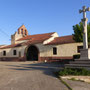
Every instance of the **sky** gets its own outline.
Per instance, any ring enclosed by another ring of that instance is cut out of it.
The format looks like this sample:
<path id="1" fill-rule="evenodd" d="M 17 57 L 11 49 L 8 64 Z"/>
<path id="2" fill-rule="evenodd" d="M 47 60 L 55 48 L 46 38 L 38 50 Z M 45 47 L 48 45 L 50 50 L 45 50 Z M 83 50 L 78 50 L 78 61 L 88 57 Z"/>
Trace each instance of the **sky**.
<path id="1" fill-rule="evenodd" d="M 11 35 L 15 33 L 20 26 L 24 24 L 28 31 L 30 35 L 37 34 L 47 33 L 52 32 L 57 32 L 59 35 L 60 36 L 70 35 L 73 34 L 73 25 L 79 24 L 79 23 L 83 17 L 82 12 L 80 15 L 79 13 L 79 9 L 82 9 L 82 6 L 90 7 L 90 0 L 0 0 L 0 45 L 5 44 L 10 44 L 11 42 Z M 90 12 L 87 12 L 88 23 L 89 21 L 90 23 Z"/>

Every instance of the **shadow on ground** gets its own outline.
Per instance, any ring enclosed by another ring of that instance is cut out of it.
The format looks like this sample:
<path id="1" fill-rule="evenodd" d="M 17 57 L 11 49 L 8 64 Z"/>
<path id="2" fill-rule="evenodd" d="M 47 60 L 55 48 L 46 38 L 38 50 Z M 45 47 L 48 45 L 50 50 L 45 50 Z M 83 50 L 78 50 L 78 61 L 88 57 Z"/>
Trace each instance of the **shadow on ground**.
<path id="1" fill-rule="evenodd" d="M 54 73 L 55 72 L 61 69 L 63 69 L 63 66 L 65 65 L 58 63 L 36 63 L 32 64 L 26 64 L 12 65 L 6 65 L 12 68 L 8 68 L 10 69 L 24 71 L 28 71 L 33 70 L 34 72 L 34 70 L 38 72 L 38 71 L 42 71 L 45 75 L 47 75 L 51 76 L 56 77 Z"/>

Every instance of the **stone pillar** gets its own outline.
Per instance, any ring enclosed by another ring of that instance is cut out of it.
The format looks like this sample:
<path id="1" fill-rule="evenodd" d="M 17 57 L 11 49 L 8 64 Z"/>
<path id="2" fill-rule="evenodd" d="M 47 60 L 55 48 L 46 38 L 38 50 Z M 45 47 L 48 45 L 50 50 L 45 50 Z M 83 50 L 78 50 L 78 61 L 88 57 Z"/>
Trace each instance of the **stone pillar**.
<path id="1" fill-rule="evenodd" d="M 90 11 L 90 8 L 86 8 L 84 5 L 82 10 L 79 10 L 80 13 L 83 13 L 83 20 L 82 18 L 83 26 L 83 48 L 80 52 L 80 60 L 88 60 L 89 59 L 90 61 L 90 49 L 88 49 L 88 42 L 87 29 L 87 23 L 88 19 L 86 17 L 86 11 Z"/>
<path id="2" fill-rule="evenodd" d="M 88 38 L 87 33 L 87 23 L 88 19 L 87 18 L 83 18 L 85 19 L 82 19 L 83 25 L 83 49 L 88 49 L 88 39 L 87 36 Z"/>

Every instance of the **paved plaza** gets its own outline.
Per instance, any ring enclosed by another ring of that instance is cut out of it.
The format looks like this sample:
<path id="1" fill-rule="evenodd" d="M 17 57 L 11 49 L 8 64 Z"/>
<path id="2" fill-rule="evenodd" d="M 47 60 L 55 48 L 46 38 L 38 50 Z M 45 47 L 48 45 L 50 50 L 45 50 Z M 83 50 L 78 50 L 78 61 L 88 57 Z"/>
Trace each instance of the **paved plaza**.
<path id="1" fill-rule="evenodd" d="M 43 63 L 39 64 L 41 63 L 25 62 L 0 62 L 0 90 L 68 90 L 68 88 L 63 84 L 61 82 L 54 74 L 54 72 L 60 69 L 61 69 L 61 67 L 60 63 Z M 83 82 L 77 81 L 65 80 L 73 90 L 90 90 L 90 84 Z"/>
<path id="2" fill-rule="evenodd" d="M 0 62 L 0 90 L 68 90 L 60 81 L 60 80 L 55 77 L 53 73 L 54 71 L 58 69 L 59 64 L 45 64 L 41 63 L 43 64 L 28 62 Z"/>

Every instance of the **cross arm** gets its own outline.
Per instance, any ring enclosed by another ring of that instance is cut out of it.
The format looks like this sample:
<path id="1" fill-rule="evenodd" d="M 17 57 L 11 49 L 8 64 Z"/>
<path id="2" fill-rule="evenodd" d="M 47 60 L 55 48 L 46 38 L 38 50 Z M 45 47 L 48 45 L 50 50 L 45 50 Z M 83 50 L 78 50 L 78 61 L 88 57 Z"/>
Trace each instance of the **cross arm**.
<path id="1" fill-rule="evenodd" d="M 86 11 L 90 11 L 90 7 L 89 6 L 86 10 Z"/>
<path id="2" fill-rule="evenodd" d="M 79 12 L 80 13 L 82 13 L 84 11 L 80 9 Z"/>
<path id="3" fill-rule="evenodd" d="M 79 13 L 80 13 L 88 11 L 90 11 L 90 7 L 86 8 L 84 5 L 82 11 L 80 8 Z"/>

